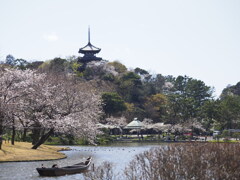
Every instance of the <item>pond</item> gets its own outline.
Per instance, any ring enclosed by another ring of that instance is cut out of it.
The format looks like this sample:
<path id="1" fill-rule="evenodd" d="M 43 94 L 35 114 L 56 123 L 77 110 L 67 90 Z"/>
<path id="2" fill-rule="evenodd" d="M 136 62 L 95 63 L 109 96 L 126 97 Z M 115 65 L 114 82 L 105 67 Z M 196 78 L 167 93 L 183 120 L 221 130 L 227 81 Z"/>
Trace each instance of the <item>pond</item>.
<path id="1" fill-rule="evenodd" d="M 127 164 L 132 160 L 134 156 L 140 153 L 163 144 L 129 143 L 122 144 L 114 144 L 110 146 L 68 146 L 73 150 L 69 151 L 63 151 L 67 155 L 67 159 L 48 161 L 22 162 L 18 162 L 0 163 L 0 179 L 3 180 L 49 180 L 55 180 L 55 179 L 59 180 L 72 179 L 70 180 L 77 179 L 82 179 L 82 175 L 80 174 L 69 175 L 57 177 L 40 177 L 36 171 L 36 167 L 41 167 L 41 164 L 44 164 L 45 167 L 50 167 L 54 164 L 58 164 L 59 167 L 64 166 L 71 165 L 79 162 L 85 159 L 89 156 L 92 156 L 94 165 L 97 166 L 101 164 L 102 162 L 107 161 L 111 162 L 113 164 L 115 173 L 120 172 L 124 169 Z"/>

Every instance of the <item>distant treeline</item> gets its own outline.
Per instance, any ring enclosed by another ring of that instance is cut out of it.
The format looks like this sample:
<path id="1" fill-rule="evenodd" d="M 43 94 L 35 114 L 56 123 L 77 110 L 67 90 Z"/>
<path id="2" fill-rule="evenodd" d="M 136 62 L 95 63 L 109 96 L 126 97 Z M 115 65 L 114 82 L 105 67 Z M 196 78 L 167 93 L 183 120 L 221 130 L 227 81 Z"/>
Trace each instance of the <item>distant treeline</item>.
<path id="1" fill-rule="evenodd" d="M 206 131 L 213 129 L 221 130 L 226 129 L 235 129 L 240 128 L 240 82 L 235 85 L 226 87 L 222 92 L 219 98 L 213 96 L 214 88 L 206 85 L 202 80 L 195 79 L 186 75 L 182 76 L 174 77 L 170 75 L 164 76 L 161 74 L 151 74 L 147 71 L 141 68 L 129 69 L 124 65 L 117 61 L 111 62 L 104 60 L 100 62 L 89 62 L 85 68 L 81 68 L 80 57 L 72 56 L 65 58 L 56 58 L 46 61 L 39 61 L 29 62 L 23 59 L 15 59 L 12 55 L 8 55 L 2 65 L 3 66 L 15 67 L 24 70 L 29 69 L 36 70 L 40 72 L 55 74 L 56 76 L 61 75 L 68 75 L 76 77 L 80 81 L 88 81 L 96 91 L 100 93 L 102 98 L 102 106 L 104 113 L 103 118 L 110 117 L 120 117 L 124 116 L 129 121 L 136 117 L 141 120 L 145 118 L 152 119 L 154 123 L 161 122 L 172 124 L 181 124 L 198 121 L 202 124 Z"/>

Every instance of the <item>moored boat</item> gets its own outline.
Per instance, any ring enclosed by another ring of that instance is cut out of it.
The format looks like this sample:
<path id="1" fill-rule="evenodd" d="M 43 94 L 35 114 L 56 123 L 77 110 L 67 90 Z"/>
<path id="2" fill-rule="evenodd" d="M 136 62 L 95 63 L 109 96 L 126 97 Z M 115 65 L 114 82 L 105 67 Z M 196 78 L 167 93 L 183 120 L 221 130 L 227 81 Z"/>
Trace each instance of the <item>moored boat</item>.
<path id="1" fill-rule="evenodd" d="M 89 167 L 91 164 L 92 158 L 90 157 L 84 162 L 82 162 L 77 164 L 71 165 L 73 166 L 60 167 L 54 166 L 56 167 L 48 168 L 43 167 L 41 168 L 36 168 L 40 176 L 60 176 L 68 174 L 73 174 L 85 172 Z"/>

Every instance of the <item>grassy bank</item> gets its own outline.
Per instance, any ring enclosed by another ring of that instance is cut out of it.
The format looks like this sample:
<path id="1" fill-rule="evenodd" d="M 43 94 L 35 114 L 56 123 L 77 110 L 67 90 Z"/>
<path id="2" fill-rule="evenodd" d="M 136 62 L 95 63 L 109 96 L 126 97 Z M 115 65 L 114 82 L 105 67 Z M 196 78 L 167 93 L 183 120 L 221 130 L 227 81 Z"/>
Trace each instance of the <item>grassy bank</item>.
<path id="1" fill-rule="evenodd" d="M 42 145 L 36 150 L 31 149 L 32 145 L 31 143 L 23 142 L 15 142 L 15 145 L 11 145 L 10 143 L 3 143 L 2 150 L 0 150 L 0 162 L 13 161 L 26 161 L 45 160 L 51 160 L 64 158 L 67 156 L 59 151 L 64 149 L 60 147 L 46 145 Z"/>

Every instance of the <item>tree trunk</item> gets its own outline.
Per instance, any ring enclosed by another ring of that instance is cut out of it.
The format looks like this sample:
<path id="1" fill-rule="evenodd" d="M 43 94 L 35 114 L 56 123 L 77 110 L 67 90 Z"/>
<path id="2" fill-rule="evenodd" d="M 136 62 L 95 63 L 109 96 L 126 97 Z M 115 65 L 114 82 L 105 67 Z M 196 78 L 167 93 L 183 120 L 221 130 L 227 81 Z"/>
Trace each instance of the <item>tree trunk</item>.
<path id="1" fill-rule="evenodd" d="M 25 142 L 26 140 L 27 128 L 24 128 L 23 132 L 22 141 Z"/>
<path id="2" fill-rule="evenodd" d="M 40 128 L 40 127 L 41 126 L 37 125 L 33 127 L 35 128 L 32 130 L 32 145 L 36 144 L 39 140 L 41 131 Z"/>
<path id="3" fill-rule="evenodd" d="M 50 130 L 47 134 L 43 135 L 40 139 L 32 148 L 32 149 L 36 149 L 41 145 L 54 133 L 54 129 L 53 128 L 51 129 Z"/>
<path id="4" fill-rule="evenodd" d="M 2 148 L 2 136 L 0 134 L 0 151 Z"/>
<path id="5" fill-rule="evenodd" d="M 0 151 L 2 148 L 2 142 L 3 138 L 2 137 L 3 131 L 2 120 L 0 116 Z"/>
<path id="6" fill-rule="evenodd" d="M 12 129 L 12 131 L 11 144 L 14 145 L 16 132 L 15 130 L 15 126 L 13 124 Z"/>

